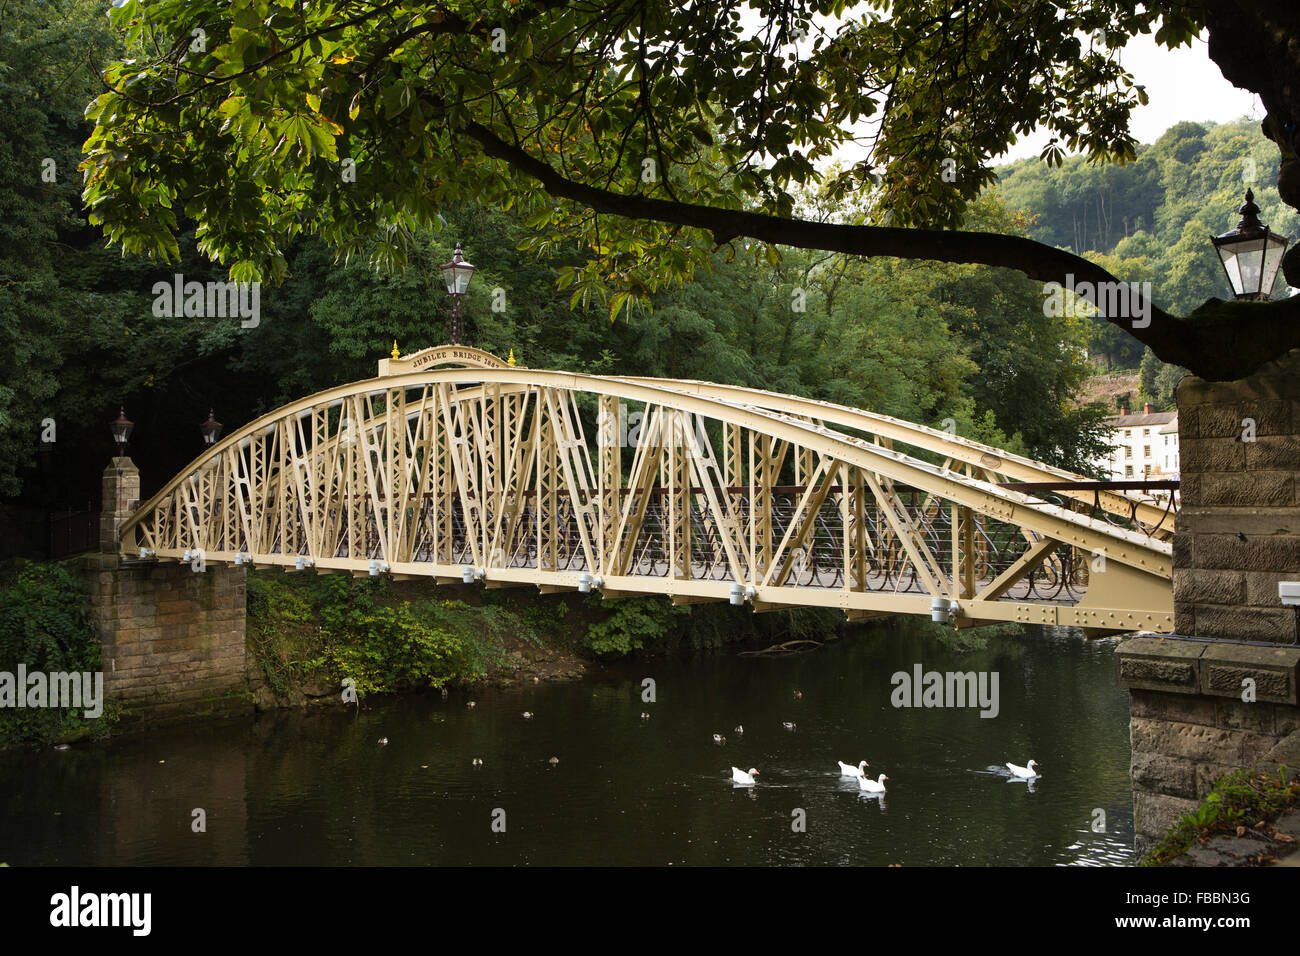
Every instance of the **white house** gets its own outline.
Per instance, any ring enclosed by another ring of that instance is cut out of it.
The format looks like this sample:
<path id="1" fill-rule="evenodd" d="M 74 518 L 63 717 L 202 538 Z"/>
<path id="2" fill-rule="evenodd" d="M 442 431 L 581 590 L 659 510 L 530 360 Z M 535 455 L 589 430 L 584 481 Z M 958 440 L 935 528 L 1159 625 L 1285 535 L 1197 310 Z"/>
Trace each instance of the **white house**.
<path id="1" fill-rule="evenodd" d="M 1110 455 L 1100 462 L 1109 472 L 1110 480 L 1177 480 L 1179 476 L 1179 460 L 1177 411 L 1154 412 L 1148 402 L 1140 414 L 1130 414 L 1126 407 L 1120 415 L 1106 419 L 1112 428 Z"/>
<path id="2" fill-rule="evenodd" d="M 1178 480 L 1180 472 L 1179 445 L 1177 413 L 1175 412 L 1170 423 L 1160 429 L 1159 434 L 1161 441 L 1161 457 L 1160 472 L 1164 478 Z"/>

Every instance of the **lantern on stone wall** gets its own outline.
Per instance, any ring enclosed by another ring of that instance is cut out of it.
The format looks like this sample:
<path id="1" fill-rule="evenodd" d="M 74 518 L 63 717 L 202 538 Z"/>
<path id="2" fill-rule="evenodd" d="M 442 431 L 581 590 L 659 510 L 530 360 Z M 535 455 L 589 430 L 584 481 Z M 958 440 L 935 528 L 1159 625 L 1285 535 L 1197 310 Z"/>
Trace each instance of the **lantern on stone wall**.
<path id="1" fill-rule="evenodd" d="M 1234 230 L 1211 239 L 1236 298 L 1240 300 L 1268 300 L 1288 242 L 1286 238 L 1270 231 L 1258 218 L 1259 208 L 1254 202 L 1253 191 L 1248 189 L 1246 193 L 1246 201 L 1239 211 L 1241 218 Z"/>

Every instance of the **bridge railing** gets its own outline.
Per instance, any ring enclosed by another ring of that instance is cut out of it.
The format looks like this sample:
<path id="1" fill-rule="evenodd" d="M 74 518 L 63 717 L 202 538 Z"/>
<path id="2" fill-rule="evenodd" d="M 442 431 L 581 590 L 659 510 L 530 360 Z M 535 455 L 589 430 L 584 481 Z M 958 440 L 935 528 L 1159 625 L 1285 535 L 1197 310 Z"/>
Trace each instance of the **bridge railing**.
<path id="1" fill-rule="evenodd" d="M 1140 532 L 1150 537 L 1163 537 L 1172 533 L 1179 508 L 1179 480 L 1126 480 L 1113 481 L 1000 482 L 999 486 L 1034 496 L 1050 503 L 1089 515 L 1116 527 Z M 1121 514 L 1114 506 L 1114 501 L 1128 501 L 1128 514 Z M 1092 494 L 1091 507 L 1082 495 L 1077 492 Z M 1102 501 L 1102 495 L 1109 497 L 1105 505 Z M 1070 496 L 1063 492 L 1076 492 Z"/>
<path id="2" fill-rule="evenodd" d="M 48 535 L 48 553 L 51 560 L 55 560 L 71 555 L 98 548 L 100 543 L 100 511 L 91 510 L 89 503 L 85 511 L 76 511 L 70 510 L 62 514 L 52 512 L 47 515 Z"/>
<path id="3" fill-rule="evenodd" d="M 895 484 L 895 491 L 944 574 L 951 576 L 967 564 L 971 581 L 992 581 L 1015 564 L 1034 543 L 1016 524 L 977 514 L 969 515 L 971 538 L 966 546 L 953 549 L 953 511 L 921 489 Z M 537 528 L 541 519 L 535 488 L 520 493 L 518 519 L 525 532 L 515 536 L 512 551 L 489 556 L 492 567 L 579 572 L 588 570 L 575 511 L 568 490 L 555 490 L 555 539 L 548 539 L 539 558 Z M 834 492 L 817 511 L 813 531 L 794 557 L 786 583 L 800 587 L 843 588 L 846 584 L 846 570 L 840 494 Z M 865 564 L 865 577 L 852 583 L 868 591 L 921 594 L 927 590 L 903 543 L 897 539 L 876 501 L 869 501 L 863 511 L 864 540 L 872 543 L 872 552 Z M 1075 603 L 1086 593 L 1089 573 L 1088 553 L 1062 543 L 1048 559 L 1028 573 L 1007 595 L 1009 599 Z M 633 547 L 631 572 L 644 577 L 667 578 L 673 574 L 672 555 L 667 551 L 666 488 L 649 489 L 646 516 Z M 690 521 L 692 577 L 705 580 L 726 580 L 731 573 L 717 525 L 709 519 L 701 487 L 693 487 Z M 460 506 L 446 515 L 451 531 L 436 554 L 430 545 L 434 535 L 417 536 L 412 559 L 431 563 L 472 564 L 475 556 Z M 782 485 L 771 488 L 772 536 L 779 540 L 799 514 L 799 499 L 809 490 L 807 485 Z M 435 494 L 408 496 L 406 504 L 417 526 L 431 526 L 439 517 Z M 744 528 L 752 521 L 748 486 L 725 488 Z M 368 520 L 363 546 L 370 557 L 381 557 L 379 524 Z M 489 526 L 495 519 L 491 493 L 480 504 L 480 513 Z M 850 535 L 856 532 L 854 517 L 848 525 Z M 274 541 L 271 554 L 279 551 L 280 541 Z M 346 557 L 341 545 L 336 557 Z"/>

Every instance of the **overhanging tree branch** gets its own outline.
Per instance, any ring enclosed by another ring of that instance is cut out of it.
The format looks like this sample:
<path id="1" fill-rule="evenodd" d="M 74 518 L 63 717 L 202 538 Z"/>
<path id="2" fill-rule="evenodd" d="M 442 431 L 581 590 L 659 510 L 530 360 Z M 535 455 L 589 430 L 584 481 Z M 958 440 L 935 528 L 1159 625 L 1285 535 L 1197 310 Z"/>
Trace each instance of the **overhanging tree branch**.
<path id="1" fill-rule="evenodd" d="M 1010 268 L 1045 283 L 1123 283 L 1101 266 L 1072 253 L 1024 237 L 984 232 L 832 224 L 621 193 L 572 181 L 520 147 L 506 142 L 484 125 L 468 119 L 461 128 L 489 156 L 538 181 L 551 196 L 575 201 L 600 213 L 629 218 L 667 222 L 708 231 L 719 244 L 742 236 L 768 243 L 868 257 L 883 256 Z M 1213 298 L 1184 319 L 1169 314 L 1149 302 L 1139 303 L 1140 317 L 1104 317 L 1151 348 L 1158 358 L 1210 380 L 1230 380 L 1250 374 L 1265 362 L 1300 346 L 1300 304 L 1293 299 L 1269 303 L 1225 302 Z"/>

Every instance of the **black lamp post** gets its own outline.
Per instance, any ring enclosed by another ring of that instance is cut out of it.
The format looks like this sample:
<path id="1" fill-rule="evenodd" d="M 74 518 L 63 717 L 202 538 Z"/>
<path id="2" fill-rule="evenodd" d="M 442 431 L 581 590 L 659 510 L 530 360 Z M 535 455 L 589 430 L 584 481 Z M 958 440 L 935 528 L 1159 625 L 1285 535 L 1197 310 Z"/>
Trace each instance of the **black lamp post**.
<path id="1" fill-rule="evenodd" d="M 124 407 L 120 407 L 119 416 L 108 424 L 118 448 L 118 457 L 123 457 L 125 453 L 125 448 L 134 427 L 134 423 L 125 417 Z"/>
<path id="2" fill-rule="evenodd" d="M 473 265 L 463 259 L 460 242 L 458 241 L 451 261 L 440 267 L 448 292 L 453 298 L 450 333 L 450 344 L 459 344 L 461 329 L 460 301 L 467 289 L 475 269 Z"/>
<path id="3" fill-rule="evenodd" d="M 223 424 L 215 420 L 213 410 L 210 409 L 209 416 L 200 426 L 200 431 L 205 445 L 212 446 L 220 436 L 223 428 Z"/>
<path id="4" fill-rule="evenodd" d="M 1259 208 L 1254 202 L 1253 191 L 1248 189 L 1246 193 L 1246 201 L 1239 211 L 1241 218 L 1233 231 L 1211 238 L 1236 298 L 1240 300 L 1268 300 L 1288 242 L 1287 238 L 1271 232 L 1258 218 Z"/>

